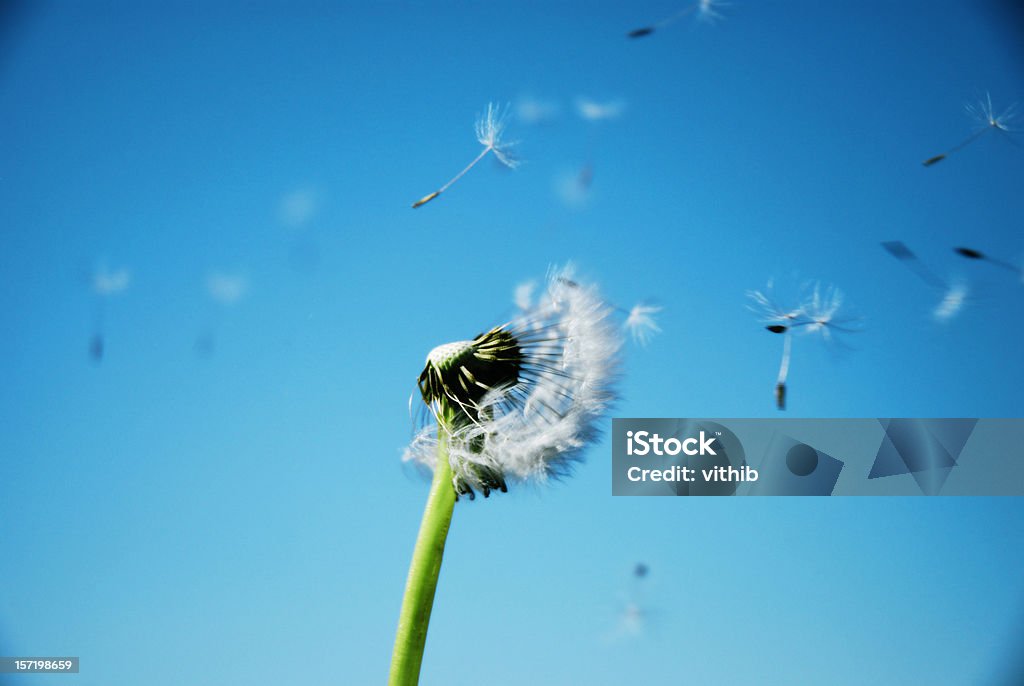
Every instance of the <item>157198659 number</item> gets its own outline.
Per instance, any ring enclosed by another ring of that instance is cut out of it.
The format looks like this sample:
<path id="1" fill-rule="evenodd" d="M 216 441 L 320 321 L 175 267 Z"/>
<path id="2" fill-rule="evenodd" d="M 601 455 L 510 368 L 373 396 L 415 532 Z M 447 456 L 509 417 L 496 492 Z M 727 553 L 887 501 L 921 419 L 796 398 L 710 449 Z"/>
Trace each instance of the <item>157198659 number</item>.
<path id="1" fill-rule="evenodd" d="M 18 657 L 0 657 L 0 673 L 79 673 L 79 659 L 75 657 L 33 657 L 22 656 Z"/>
<path id="2" fill-rule="evenodd" d="M 70 660 L 15 660 L 15 665 L 18 670 L 28 670 L 32 671 L 41 670 L 67 670 L 71 669 L 74 663 Z"/>

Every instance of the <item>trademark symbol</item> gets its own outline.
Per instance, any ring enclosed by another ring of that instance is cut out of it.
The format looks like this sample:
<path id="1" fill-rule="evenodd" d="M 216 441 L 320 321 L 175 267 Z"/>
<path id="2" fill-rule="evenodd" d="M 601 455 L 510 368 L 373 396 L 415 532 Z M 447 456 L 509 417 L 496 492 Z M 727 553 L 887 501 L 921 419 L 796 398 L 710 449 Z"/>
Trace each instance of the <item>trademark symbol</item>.
<path id="1" fill-rule="evenodd" d="M 718 431 L 715 431 L 715 435 L 718 436 L 722 436 L 722 432 Z"/>

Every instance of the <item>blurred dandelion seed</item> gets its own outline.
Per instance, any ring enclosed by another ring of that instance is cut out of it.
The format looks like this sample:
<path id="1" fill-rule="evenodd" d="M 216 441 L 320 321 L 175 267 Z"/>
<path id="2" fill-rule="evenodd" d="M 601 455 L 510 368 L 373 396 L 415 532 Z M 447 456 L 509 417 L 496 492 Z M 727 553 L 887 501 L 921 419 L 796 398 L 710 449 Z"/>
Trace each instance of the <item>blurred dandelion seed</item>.
<path id="1" fill-rule="evenodd" d="M 131 272 L 125 268 L 109 271 L 105 265 L 100 265 L 93 273 L 90 280 L 91 291 L 95 296 L 93 320 L 93 332 L 89 339 L 88 352 L 90 358 L 98 364 L 102 361 L 106 350 L 104 326 L 105 319 L 106 301 L 109 297 L 121 294 L 126 291 L 131 282 Z"/>
<path id="2" fill-rule="evenodd" d="M 213 300 L 222 305 L 229 306 L 234 305 L 244 297 L 248 290 L 248 280 L 243 276 L 217 272 L 209 274 L 206 280 L 207 292 Z"/>
<path id="3" fill-rule="evenodd" d="M 109 271 L 103 266 L 93 275 L 92 286 L 94 291 L 97 295 L 104 296 L 116 295 L 126 290 L 130 284 L 131 280 L 131 275 L 129 271 L 123 268 L 115 271 Z"/>
<path id="4" fill-rule="evenodd" d="M 940 302 L 933 311 L 933 315 L 936 320 L 940 322 L 944 322 L 948 321 L 958 314 L 964 305 L 968 290 L 965 283 L 956 283 L 951 285 Z"/>
<path id="5" fill-rule="evenodd" d="M 523 96 L 516 103 L 516 119 L 528 125 L 545 124 L 551 122 L 558 118 L 560 114 L 560 108 L 557 102 L 544 100 L 528 96 Z"/>
<path id="6" fill-rule="evenodd" d="M 319 200 L 318 193 L 310 188 L 302 188 L 288 193 L 281 199 L 278 212 L 279 219 L 287 228 L 298 229 L 306 225 L 315 215 L 319 207 Z"/>
<path id="7" fill-rule="evenodd" d="M 985 98 L 975 103 L 969 103 L 965 107 L 968 113 L 978 123 L 975 131 L 965 139 L 945 152 L 930 157 L 922 162 L 923 166 L 929 167 L 945 159 L 950 155 L 966 147 L 990 131 L 995 131 L 1003 135 L 1008 135 L 1017 131 L 1009 123 L 1016 118 L 1016 103 L 1012 104 L 999 115 L 996 115 L 992 104 L 990 93 L 986 93 Z"/>
<path id="8" fill-rule="evenodd" d="M 602 103 L 583 97 L 579 97 L 576 101 L 576 109 L 580 117 L 589 121 L 597 121 L 617 119 L 623 112 L 625 108 L 625 104 L 620 100 L 611 101 Z"/>
<path id="9" fill-rule="evenodd" d="M 217 332 L 225 315 L 224 310 L 235 305 L 245 297 L 249 290 L 249 281 L 245 276 L 219 271 L 213 271 L 207 275 L 204 283 L 207 294 L 219 307 L 209 315 L 209 323 L 193 342 L 193 351 L 201 357 L 211 357 L 217 346 Z"/>
<path id="10" fill-rule="evenodd" d="M 501 140 L 509 117 L 507 110 L 503 113 L 501 107 L 492 103 L 488 103 L 485 113 L 477 119 L 475 126 L 476 137 L 478 141 L 484 148 L 467 166 L 437 190 L 430 193 L 413 203 L 412 207 L 417 208 L 433 200 L 455 183 L 489 153 L 493 153 L 495 158 L 501 163 L 511 169 L 515 169 L 520 164 L 520 160 L 511 151 L 517 142 L 505 142 Z"/>
<path id="11" fill-rule="evenodd" d="M 638 28 L 627 33 L 627 37 L 634 39 L 650 35 L 658 29 L 662 29 L 691 14 L 695 14 L 699 20 L 712 23 L 724 17 L 717 9 L 731 4 L 722 0 L 699 0 L 685 6 L 675 13 L 652 25 Z"/>
<path id="12" fill-rule="evenodd" d="M 642 346 L 646 346 L 654 334 L 662 332 L 653 315 L 661 311 L 663 307 L 638 303 L 628 312 L 624 326 L 631 335 L 634 341 Z"/>

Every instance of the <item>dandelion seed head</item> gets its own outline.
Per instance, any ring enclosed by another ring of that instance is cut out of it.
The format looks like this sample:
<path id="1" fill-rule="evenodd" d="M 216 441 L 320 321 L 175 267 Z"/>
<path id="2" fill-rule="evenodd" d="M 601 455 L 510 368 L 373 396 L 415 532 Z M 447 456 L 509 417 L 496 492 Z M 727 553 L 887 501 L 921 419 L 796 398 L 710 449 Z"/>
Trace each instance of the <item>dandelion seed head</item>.
<path id="1" fill-rule="evenodd" d="M 652 316 L 661 311 L 663 307 L 639 303 L 629 311 L 624 326 L 630 333 L 633 340 L 645 347 L 653 335 L 662 331 Z"/>
<path id="2" fill-rule="evenodd" d="M 482 145 L 491 150 L 500 162 L 513 169 L 520 165 L 521 161 L 512 151 L 517 142 L 505 142 L 501 139 L 509 118 L 507 109 L 503 112 L 501 107 L 492 103 L 488 103 L 485 113 L 477 119 L 475 127 L 477 140 Z"/>
<path id="3" fill-rule="evenodd" d="M 933 315 L 936 320 L 940 322 L 945 322 L 949 321 L 953 318 L 963 309 L 968 292 L 967 283 L 959 282 L 952 285 L 943 296 L 943 298 L 933 311 Z"/>
<path id="4" fill-rule="evenodd" d="M 533 306 L 509 323 L 494 328 L 472 340 L 442 345 L 431 351 L 419 383 L 422 397 L 449 435 L 448 448 L 455 492 L 473 497 L 474 491 L 505 490 L 506 480 L 546 479 L 567 474 L 596 433 L 596 423 L 613 401 L 621 339 L 610 321 L 611 311 L 593 287 L 573 281 L 569 267 L 550 273 L 546 293 Z M 437 425 L 432 423 L 417 432 L 402 458 L 432 468 L 436 465 L 438 442 Z"/>

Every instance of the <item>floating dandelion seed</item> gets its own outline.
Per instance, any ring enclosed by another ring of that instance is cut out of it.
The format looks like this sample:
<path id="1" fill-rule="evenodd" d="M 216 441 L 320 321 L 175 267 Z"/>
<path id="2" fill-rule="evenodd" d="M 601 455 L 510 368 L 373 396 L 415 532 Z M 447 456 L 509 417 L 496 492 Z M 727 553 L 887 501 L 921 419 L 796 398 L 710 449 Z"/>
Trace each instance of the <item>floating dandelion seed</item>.
<path id="1" fill-rule="evenodd" d="M 837 288 L 816 283 L 809 290 L 809 295 L 796 307 L 783 307 L 776 304 L 769 294 L 774 286 L 769 281 L 767 291 L 748 291 L 747 295 L 753 303 L 749 308 L 761 316 L 762 321 L 770 322 L 764 327 L 768 332 L 784 336 L 782 356 L 774 392 L 777 409 L 782 410 L 786 409 L 787 381 L 792 352 L 793 333 L 819 334 L 825 342 L 832 342 L 838 332 L 855 332 L 859 318 L 838 318 L 838 313 L 843 303 L 843 293 Z"/>
<path id="2" fill-rule="evenodd" d="M 992 104 L 990 94 L 987 93 L 985 99 L 966 105 L 965 108 L 971 117 L 977 121 L 978 125 L 976 130 L 963 141 L 943 153 L 931 157 L 921 162 L 924 166 L 929 167 L 945 159 L 950 155 L 966 147 L 988 132 L 993 130 L 1005 135 L 1014 133 L 1015 129 L 1010 126 L 1010 122 L 1016 117 L 1015 109 L 1017 104 L 1013 104 L 1001 114 L 996 116 Z"/>
<path id="3" fill-rule="evenodd" d="M 102 267 L 94 274 L 92 283 L 94 292 L 101 296 L 106 296 L 118 294 L 125 291 L 130 284 L 131 278 L 130 272 L 126 269 L 121 269 L 114 271 L 109 271 L 104 267 Z"/>
<path id="4" fill-rule="evenodd" d="M 650 569 L 646 563 L 637 563 L 633 568 L 629 585 L 624 593 L 620 594 L 614 627 L 604 635 L 605 640 L 610 642 L 637 637 L 645 632 L 652 618 L 652 613 L 648 608 L 649 582 Z"/>
<path id="5" fill-rule="evenodd" d="M 609 319 L 611 313 L 594 286 L 577 283 L 568 268 L 550 273 L 546 292 L 537 304 L 511 321 L 466 340 L 438 346 L 430 352 L 418 381 L 420 393 L 435 421 L 415 435 L 403 458 L 433 469 L 434 475 L 408 577 L 395 642 L 389 684 L 416 684 L 445 543 L 457 496 L 482 491 L 486 498 L 494 490 L 506 491 L 509 481 L 555 477 L 567 474 L 597 433 L 597 423 L 616 396 L 613 387 L 617 374 L 620 337 Z"/>
<path id="6" fill-rule="evenodd" d="M 208 326 L 199 335 L 195 340 L 194 347 L 195 352 L 201 356 L 208 357 L 212 355 L 216 346 L 216 332 L 224 315 L 224 309 L 235 305 L 245 297 L 249 289 L 249 282 L 247 278 L 241 275 L 217 271 L 209 273 L 205 280 L 206 291 L 210 298 L 220 306 L 216 309 Z"/>
<path id="7" fill-rule="evenodd" d="M 287 227 L 293 229 L 298 229 L 306 225 L 316 214 L 320 203 L 318 193 L 310 188 L 302 188 L 288 193 L 281 199 L 278 212 L 280 221 Z"/>
<path id="8" fill-rule="evenodd" d="M 618 635 L 636 636 L 643 632 L 647 612 L 639 605 L 635 602 L 629 601 L 625 605 L 619 619 Z"/>
<path id="9" fill-rule="evenodd" d="M 661 311 L 663 307 L 639 303 L 628 312 L 624 326 L 636 342 L 643 346 L 647 345 L 654 334 L 662 332 L 653 315 Z"/>
<path id="10" fill-rule="evenodd" d="M 461 171 L 437 190 L 429 194 L 412 204 L 412 208 L 417 208 L 436 198 L 464 175 L 491 151 L 497 160 L 511 169 L 515 169 L 520 163 L 510 150 L 517 144 L 513 142 L 503 142 L 501 138 L 508 119 L 507 111 L 502 114 L 500 106 L 488 102 L 486 113 L 477 119 L 475 127 L 477 140 L 484 147 L 480 154 Z"/>
<path id="11" fill-rule="evenodd" d="M 230 306 L 236 304 L 246 293 L 248 289 L 248 280 L 243 276 L 217 272 L 209 274 L 206 280 L 206 285 L 209 296 L 221 305 Z"/>
<path id="12" fill-rule="evenodd" d="M 589 121 L 596 121 L 617 119 L 625 109 L 625 105 L 622 101 L 618 100 L 601 103 L 584 97 L 579 97 L 576 101 L 576 108 L 580 117 Z"/>
<path id="13" fill-rule="evenodd" d="M 110 271 L 102 264 L 93 274 L 91 278 L 91 290 L 95 296 L 93 332 L 89 340 L 88 352 L 91 359 L 97 363 L 101 362 L 104 356 L 106 347 L 105 342 L 104 323 L 107 298 L 120 294 L 127 290 L 131 282 L 131 272 L 124 268 Z"/>
<path id="14" fill-rule="evenodd" d="M 560 108 L 557 102 L 526 96 L 518 100 L 515 107 L 517 120 L 529 125 L 550 123 L 560 116 Z"/>
<path id="15" fill-rule="evenodd" d="M 653 25 L 635 29 L 627 33 L 628 38 L 638 38 L 648 36 L 658 29 L 664 28 L 688 15 L 696 13 L 698 19 L 709 22 L 713 22 L 723 17 L 717 8 L 728 6 L 729 3 L 718 0 L 698 0 Z"/>

